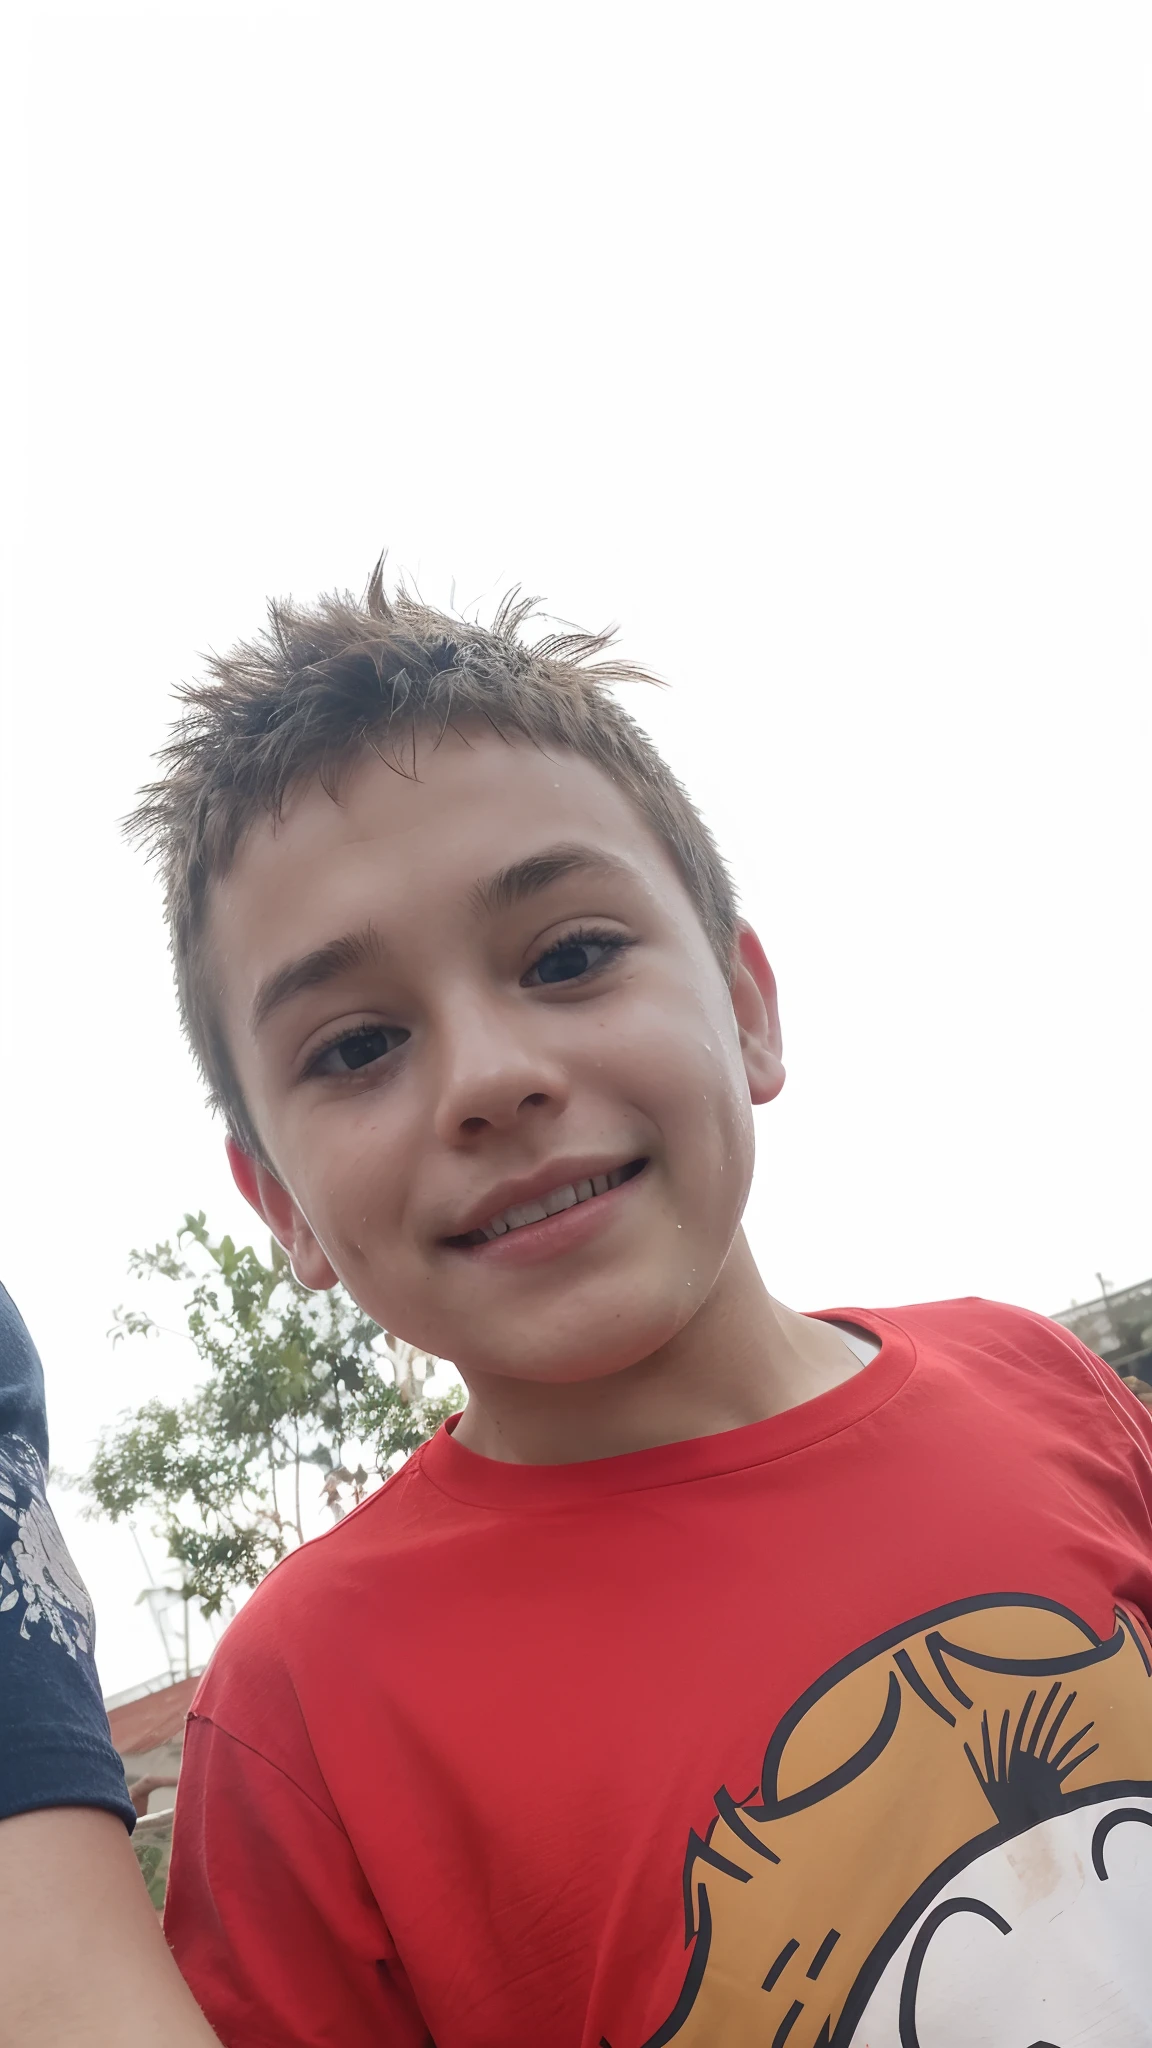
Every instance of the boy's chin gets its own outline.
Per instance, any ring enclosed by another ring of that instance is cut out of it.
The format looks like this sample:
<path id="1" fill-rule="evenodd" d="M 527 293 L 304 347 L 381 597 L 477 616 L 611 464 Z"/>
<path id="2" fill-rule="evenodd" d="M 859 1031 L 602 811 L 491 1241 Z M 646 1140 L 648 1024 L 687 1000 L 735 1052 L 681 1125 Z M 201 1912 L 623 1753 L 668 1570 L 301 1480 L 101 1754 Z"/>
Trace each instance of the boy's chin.
<path id="1" fill-rule="evenodd" d="M 523 1329 L 508 1333 L 506 1343 L 486 1343 L 479 1353 L 473 1340 L 460 1346 L 455 1357 L 463 1378 L 513 1381 L 541 1386 L 569 1387 L 608 1380 L 642 1365 L 678 1336 L 693 1314 L 678 1301 L 674 1309 L 647 1317 L 607 1314 L 601 1319 L 585 1323 L 578 1332 L 560 1332 L 535 1343 L 526 1343 Z"/>

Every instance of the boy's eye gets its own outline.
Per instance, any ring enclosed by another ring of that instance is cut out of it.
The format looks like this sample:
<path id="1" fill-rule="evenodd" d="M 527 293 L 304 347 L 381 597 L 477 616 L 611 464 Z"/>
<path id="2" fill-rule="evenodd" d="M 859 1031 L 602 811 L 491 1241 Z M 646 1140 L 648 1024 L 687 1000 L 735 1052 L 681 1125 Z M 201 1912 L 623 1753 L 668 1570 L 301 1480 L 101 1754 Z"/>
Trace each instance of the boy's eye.
<path id="1" fill-rule="evenodd" d="M 384 1057 L 410 1036 L 406 1030 L 378 1025 L 365 1025 L 338 1038 L 323 1048 L 308 1065 L 307 1072 L 310 1077 L 318 1075 L 328 1077 L 360 1071 Z"/>
<path id="2" fill-rule="evenodd" d="M 603 966 L 612 955 L 619 952 L 626 942 L 619 937 L 573 937 L 560 942 L 542 955 L 523 978 L 523 986 L 553 985 L 577 979 Z"/>

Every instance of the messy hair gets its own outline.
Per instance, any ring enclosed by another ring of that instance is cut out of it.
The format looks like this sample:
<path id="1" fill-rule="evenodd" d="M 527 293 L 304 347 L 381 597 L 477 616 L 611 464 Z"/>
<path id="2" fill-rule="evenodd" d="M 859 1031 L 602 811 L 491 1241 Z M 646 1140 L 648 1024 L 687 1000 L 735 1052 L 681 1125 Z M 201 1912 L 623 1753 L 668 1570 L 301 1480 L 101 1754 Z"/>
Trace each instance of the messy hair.
<path id="1" fill-rule="evenodd" d="M 646 735 L 610 693 L 611 683 L 655 680 L 636 665 L 609 655 L 614 633 L 551 632 L 529 643 L 521 634 L 536 605 L 513 591 L 486 626 L 433 609 L 402 587 L 388 596 L 379 562 L 360 601 L 347 592 L 325 595 L 311 605 L 272 600 L 265 631 L 207 662 L 207 677 L 180 687 L 181 712 L 158 759 L 160 777 L 144 787 L 126 830 L 144 845 L 161 873 L 181 1020 L 212 1100 L 236 1141 L 254 1158 L 265 1157 L 236 1078 L 207 972 L 204 938 L 210 886 L 228 872 L 245 832 L 259 816 L 279 817 L 290 791 L 312 776 L 338 801 L 343 778 L 367 747 L 397 772 L 416 775 L 415 738 L 483 721 L 500 736 L 575 752 L 601 768 L 629 798 L 673 856 L 726 977 L 736 930 L 736 904 L 730 879 L 707 824 Z"/>

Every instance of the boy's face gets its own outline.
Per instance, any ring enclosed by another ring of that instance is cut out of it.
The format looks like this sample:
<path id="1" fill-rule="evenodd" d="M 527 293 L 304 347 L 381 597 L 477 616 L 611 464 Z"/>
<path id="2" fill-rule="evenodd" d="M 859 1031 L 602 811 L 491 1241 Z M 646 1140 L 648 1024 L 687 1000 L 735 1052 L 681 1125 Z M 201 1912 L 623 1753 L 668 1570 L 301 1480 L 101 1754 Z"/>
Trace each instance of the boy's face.
<path id="1" fill-rule="evenodd" d="M 592 1377 L 632 1365 L 677 1334 L 714 1288 L 738 1228 L 754 1161 L 750 1103 L 775 1095 L 782 1081 L 771 975 L 751 934 L 743 935 L 729 988 L 673 862 L 627 797 L 582 756 L 544 752 L 479 728 L 419 747 L 418 782 L 399 775 L 368 751 L 333 802 L 316 780 L 292 797 L 280 822 L 254 826 L 213 896 L 207 944 L 238 1080 L 276 1175 L 240 1159 L 238 1177 L 313 1287 L 339 1280 L 381 1326 L 468 1371 L 557 1382 Z"/>

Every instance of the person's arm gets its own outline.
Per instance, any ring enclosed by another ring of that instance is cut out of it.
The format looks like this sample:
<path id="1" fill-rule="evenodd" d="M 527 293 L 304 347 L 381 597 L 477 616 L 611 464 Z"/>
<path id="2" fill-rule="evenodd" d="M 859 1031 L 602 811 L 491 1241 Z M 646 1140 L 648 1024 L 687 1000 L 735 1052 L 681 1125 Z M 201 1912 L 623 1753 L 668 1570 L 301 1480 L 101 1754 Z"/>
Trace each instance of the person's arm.
<path id="1" fill-rule="evenodd" d="M 0 2048 L 140 2048 L 157 2041 L 169 2048 L 212 2048 L 216 2040 L 175 1967 L 143 1882 L 126 1828 L 118 1815 L 96 1809 L 60 1807 L 28 1812 L 0 1821 Z"/>
<path id="2" fill-rule="evenodd" d="M 6 1291 L 0 1286 L 0 2048 L 134 2048 L 161 2041 L 173 2048 L 212 2048 L 215 2039 L 174 1967 L 130 1842 L 133 1811 L 110 1735 L 94 1662 L 92 1610 L 48 1505 L 43 1480 L 48 1451 L 41 1366 L 27 1331 Z"/>

